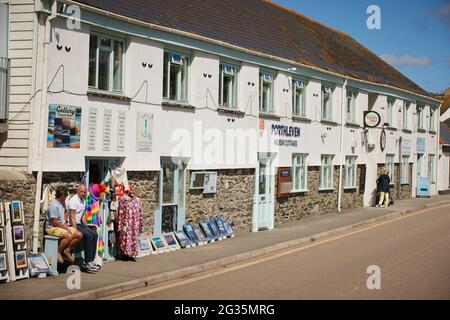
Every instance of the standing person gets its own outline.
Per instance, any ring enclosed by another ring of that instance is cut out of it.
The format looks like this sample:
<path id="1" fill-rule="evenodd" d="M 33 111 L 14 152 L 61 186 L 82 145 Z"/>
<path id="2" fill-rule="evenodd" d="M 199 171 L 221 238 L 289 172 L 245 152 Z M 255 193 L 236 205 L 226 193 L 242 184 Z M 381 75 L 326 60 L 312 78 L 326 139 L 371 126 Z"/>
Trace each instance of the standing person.
<path id="1" fill-rule="evenodd" d="M 59 186 L 56 190 L 55 198 L 50 204 L 46 214 L 45 230 L 46 234 L 55 236 L 61 239 L 58 248 L 58 262 L 63 264 L 63 255 L 70 263 L 74 263 L 74 258 L 72 254 L 76 247 L 83 237 L 83 234 L 67 224 L 65 219 L 66 209 L 65 200 L 68 194 L 67 188 L 63 186 Z"/>
<path id="2" fill-rule="evenodd" d="M 388 170 L 384 168 L 381 173 L 381 174 L 377 180 L 377 184 L 379 193 L 380 194 L 379 199 L 379 203 L 378 201 L 377 207 L 387 207 L 389 206 L 389 202 L 390 182 L 389 172 Z"/>
<path id="3" fill-rule="evenodd" d="M 86 194 L 87 192 L 85 184 L 80 184 L 77 190 L 77 194 L 72 197 L 69 202 L 69 215 L 71 223 L 77 230 L 83 234 L 84 254 L 85 255 L 83 265 L 82 263 L 82 268 L 86 270 L 91 272 L 95 272 L 99 270 L 99 267 L 95 265 L 94 261 L 96 253 L 98 236 L 96 232 L 87 226 L 87 221 L 85 212 L 86 204 Z"/>

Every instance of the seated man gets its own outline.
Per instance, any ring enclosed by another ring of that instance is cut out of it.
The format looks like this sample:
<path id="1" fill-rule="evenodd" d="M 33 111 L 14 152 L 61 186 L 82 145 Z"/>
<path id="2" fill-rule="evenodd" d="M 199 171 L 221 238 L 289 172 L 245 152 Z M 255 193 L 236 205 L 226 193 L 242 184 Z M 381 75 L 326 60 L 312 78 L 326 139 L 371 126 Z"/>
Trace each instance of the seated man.
<path id="1" fill-rule="evenodd" d="M 61 186 L 56 189 L 55 199 L 50 204 L 46 215 L 45 230 L 46 234 L 55 236 L 61 239 L 58 248 L 58 262 L 63 264 L 63 255 L 70 263 L 74 263 L 74 258 L 72 253 L 79 242 L 83 237 L 82 233 L 71 227 L 65 223 L 65 213 L 66 215 L 65 199 L 68 194 L 66 187 Z"/>
<path id="2" fill-rule="evenodd" d="M 84 261 L 82 265 L 82 270 L 90 272 L 96 272 L 101 268 L 95 264 L 94 260 L 96 255 L 97 247 L 98 234 L 93 230 L 87 226 L 87 221 L 85 212 L 86 206 L 86 196 L 87 192 L 85 184 L 80 184 L 77 190 L 77 194 L 72 197 L 69 202 L 69 214 L 71 225 L 79 232 L 83 233 L 84 257 Z"/>

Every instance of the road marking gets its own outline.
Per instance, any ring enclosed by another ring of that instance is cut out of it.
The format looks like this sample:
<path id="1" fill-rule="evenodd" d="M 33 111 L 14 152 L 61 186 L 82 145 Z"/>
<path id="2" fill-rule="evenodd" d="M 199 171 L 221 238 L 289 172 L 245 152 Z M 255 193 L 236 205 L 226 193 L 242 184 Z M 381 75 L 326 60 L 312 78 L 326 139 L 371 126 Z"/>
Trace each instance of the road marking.
<path id="1" fill-rule="evenodd" d="M 342 234 L 328 237 L 323 239 L 315 240 L 313 243 L 305 245 L 300 244 L 300 247 L 288 249 L 280 253 L 272 254 L 266 257 L 256 258 L 255 260 L 237 265 L 232 267 L 225 267 L 226 269 L 217 271 L 213 271 L 207 274 L 196 276 L 192 278 L 175 282 L 173 283 L 142 291 L 125 295 L 111 299 L 114 300 L 126 300 L 149 294 L 156 292 L 165 290 L 191 283 L 212 277 L 248 267 L 261 263 L 272 260 L 301 251 L 343 238 L 370 230 L 387 224 L 424 213 L 430 211 L 450 206 L 450 204 L 446 204 L 441 206 L 431 208 L 427 208 L 416 212 L 407 214 L 402 216 L 377 223 L 365 227 L 363 226 L 356 230 L 352 231 L 346 231 Z"/>

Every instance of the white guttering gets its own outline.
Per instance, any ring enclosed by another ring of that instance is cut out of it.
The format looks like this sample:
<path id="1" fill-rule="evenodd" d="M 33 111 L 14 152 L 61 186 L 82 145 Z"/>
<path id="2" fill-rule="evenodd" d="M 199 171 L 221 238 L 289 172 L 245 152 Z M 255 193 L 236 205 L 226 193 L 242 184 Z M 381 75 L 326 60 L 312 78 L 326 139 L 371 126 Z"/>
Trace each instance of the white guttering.
<path id="1" fill-rule="evenodd" d="M 342 180 L 343 155 L 344 133 L 345 117 L 346 113 L 343 111 L 346 110 L 345 105 L 344 107 L 345 101 L 344 95 L 346 94 L 346 88 L 348 79 L 346 77 L 342 87 L 341 96 L 341 118 L 340 139 L 340 147 L 339 170 L 338 203 L 338 212 L 341 212 L 342 190 Z"/>
<path id="2" fill-rule="evenodd" d="M 71 0 L 62 0 L 58 2 L 75 5 L 83 9 L 97 13 L 109 17 L 154 29 L 191 38 L 218 45 L 257 56 L 279 61 L 288 64 L 302 67 L 344 79 L 350 79 L 357 82 L 393 89 L 416 96 L 436 102 L 440 102 L 440 100 L 417 93 L 389 85 L 372 82 L 347 76 L 317 67 L 311 66 L 294 61 L 263 53 L 255 51 L 234 45 L 218 40 L 213 39 L 183 31 L 138 20 L 100 9 Z"/>
<path id="3" fill-rule="evenodd" d="M 39 231 L 40 209 L 40 205 L 42 189 L 43 171 L 43 154 L 44 150 L 43 135 L 43 116 L 48 107 L 47 106 L 47 84 L 48 62 L 48 48 L 50 43 L 51 21 L 57 17 L 57 4 L 56 0 L 52 0 L 51 11 L 51 15 L 46 18 L 44 32 L 43 55 L 43 59 L 41 91 L 41 101 L 39 111 L 37 112 L 38 126 L 37 136 L 38 138 L 38 171 L 36 181 L 35 205 L 34 212 L 33 237 L 33 253 L 37 253 L 39 245 Z"/>

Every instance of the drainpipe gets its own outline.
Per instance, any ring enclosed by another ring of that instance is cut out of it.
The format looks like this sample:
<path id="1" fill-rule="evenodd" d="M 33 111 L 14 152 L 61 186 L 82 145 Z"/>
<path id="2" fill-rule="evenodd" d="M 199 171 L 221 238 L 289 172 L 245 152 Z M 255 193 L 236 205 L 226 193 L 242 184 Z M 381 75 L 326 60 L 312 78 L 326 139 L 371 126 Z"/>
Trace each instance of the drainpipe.
<path id="1" fill-rule="evenodd" d="M 343 158 L 343 152 L 344 134 L 345 112 L 345 107 L 344 103 L 345 99 L 344 94 L 346 93 L 346 89 L 348 78 L 345 78 L 345 80 L 342 88 L 341 99 L 341 118 L 340 139 L 340 149 L 339 170 L 339 179 L 338 200 L 338 212 L 341 212 L 342 190 L 342 179 L 343 173 L 342 175 L 343 165 L 342 166 Z"/>
<path id="2" fill-rule="evenodd" d="M 36 182 L 35 207 L 34 210 L 33 239 L 33 253 L 38 253 L 39 237 L 40 204 L 41 198 L 43 174 L 43 157 L 44 147 L 42 130 L 43 132 L 43 115 L 47 109 L 47 84 L 48 62 L 48 48 L 50 43 L 51 25 L 51 21 L 57 17 L 57 4 L 56 0 L 51 0 L 51 15 L 46 18 L 44 33 L 43 54 L 42 81 L 41 79 L 41 101 L 37 119 L 38 121 L 38 129 L 37 133 L 38 141 L 38 170 Z"/>

